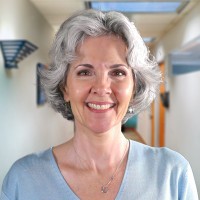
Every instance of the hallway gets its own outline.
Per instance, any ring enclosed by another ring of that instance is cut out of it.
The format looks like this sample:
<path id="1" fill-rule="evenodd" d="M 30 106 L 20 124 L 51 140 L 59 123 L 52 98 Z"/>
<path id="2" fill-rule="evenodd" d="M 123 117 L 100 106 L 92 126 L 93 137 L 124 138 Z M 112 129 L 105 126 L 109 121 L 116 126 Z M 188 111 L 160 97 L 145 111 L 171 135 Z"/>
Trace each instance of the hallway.
<path id="1" fill-rule="evenodd" d="M 47 148 L 60 144 L 64 141 L 69 140 L 73 135 L 74 125 L 72 121 L 67 121 L 59 114 L 54 112 L 46 103 L 41 89 L 39 83 L 39 78 L 37 74 L 38 67 L 46 67 L 49 62 L 49 57 L 48 52 L 57 29 L 61 22 L 73 12 L 90 7 L 92 4 L 81 0 L 72 1 L 66 1 L 60 0 L 56 1 L 48 0 L 0 0 L 0 40 L 1 44 L 0 53 L 0 142 L 1 149 L 0 154 L 0 188 L 3 178 L 14 161 L 27 154 L 40 151 Z M 193 171 L 198 191 L 200 195 L 200 162 L 198 152 L 200 152 L 200 120 L 199 116 L 200 110 L 200 93 L 199 89 L 200 85 L 200 0 L 192 0 L 188 3 L 183 0 L 176 4 L 179 9 L 172 12 L 162 13 L 138 12 L 132 13 L 128 12 L 127 17 L 134 21 L 147 45 L 160 66 L 164 66 L 163 72 L 164 82 L 157 98 L 151 107 L 139 114 L 137 120 L 137 126 L 127 128 L 125 132 L 126 137 L 155 147 L 165 146 L 182 154 L 190 163 Z M 11 63 L 5 49 L 7 45 L 14 46 L 14 51 L 19 48 L 24 49 L 23 53 L 17 55 L 19 56 L 11 55 L 16 59 L 14 63 Z M 11 43 L 16 39 L 16 44 Z M 180 2 L 184 3 L 180 7 Z"/>

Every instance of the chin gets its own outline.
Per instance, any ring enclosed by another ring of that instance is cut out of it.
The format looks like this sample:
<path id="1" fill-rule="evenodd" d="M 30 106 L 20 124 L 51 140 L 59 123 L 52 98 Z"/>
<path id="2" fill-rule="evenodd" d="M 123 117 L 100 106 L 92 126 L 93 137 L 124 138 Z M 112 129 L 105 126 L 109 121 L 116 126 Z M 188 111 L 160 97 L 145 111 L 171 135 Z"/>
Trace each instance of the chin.
<path id="1" fill-rule="evenodd" d="M 117 127 L 117 125 L 113 124 L 109 124 L 103 123 L 105 124 L 99 124 L 96 126 L 90 126 L 89 129 L 93 132 L 99 134 L 108 132 L 112 129 Z M 121 124 L 120 127 L 121 129 Z"/>

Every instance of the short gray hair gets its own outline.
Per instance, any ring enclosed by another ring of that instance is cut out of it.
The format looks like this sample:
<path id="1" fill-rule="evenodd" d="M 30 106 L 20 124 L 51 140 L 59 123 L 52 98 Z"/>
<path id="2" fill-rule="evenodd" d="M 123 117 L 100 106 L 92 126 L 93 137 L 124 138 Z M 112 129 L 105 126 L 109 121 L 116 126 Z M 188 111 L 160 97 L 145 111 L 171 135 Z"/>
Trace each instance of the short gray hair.
<path id="1" fill-rule="evenodd" d="M 90 9 L 77 12 L 64 22 L 57 33 L 51 49 L 50 51 L 51 61 L 50 65 L 48 69 L 40 72 L 41 81 L 45 91 L 47 99 L 53 109 L 62 114 L 65 118 L 73 120 L 73 114 L 69 105 L 67 106 L 63 96 L 62 90 L 65 85 L 69 66 L 76 58 L 76 47 L 87 37 L 96 37 L 104 35 L 114 35 L 121 38 L 126 43 L 128 51 L 127 56 L 127 63 L 133 69 L 135 87 L 134 88 L 134 96 L 130 102 L 128 111 L 123 120 L 123 124 L 128 119 L 148 107 L 156 96 L 161 80 L 161 75 L 158 64 L 153 56 L 151 56 L 149 51 L 143 41 L 134 24 L 127 19 L 123 14 L 113 11 L 105 13 L 95 10 Z"/>

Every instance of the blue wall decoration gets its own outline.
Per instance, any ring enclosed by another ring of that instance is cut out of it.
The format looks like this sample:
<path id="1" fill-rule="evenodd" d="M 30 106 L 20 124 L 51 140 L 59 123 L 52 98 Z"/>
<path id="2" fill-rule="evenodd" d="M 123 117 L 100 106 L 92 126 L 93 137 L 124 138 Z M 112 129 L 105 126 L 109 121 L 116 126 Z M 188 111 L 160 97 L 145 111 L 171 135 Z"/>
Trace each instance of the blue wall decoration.
<path id="1" fill-rule="evenodd" d="M 193 40 L 188 43 L 179 49 L 177 50 L 172 51 L 170 54 L 170 59 L 172 70 L 172 74 L 174 75 L 178 75 L 187 74 L 193 72 L 200 72 L 200 35 Z"/>
<path id="2" fill-rule="evenodd" d="M 4 60 L 5 64 L 5 68 L 8 69 L 16 68 L 18 67 L 18 63 L 24 59 L 26 57 L 35 51 L 38 47 L 26 40 L 0 40 L 0 44 Z"/>
<path id="3" fill-rule="evenodd" d="M 200 71 L 200 63 L 192 64 L 193 63 L 189 64 L 176 64 L 172 65 L 172 73 L 175 75 L 187 74 L 187 73 Z"/>
<path id="4" fill-rule="evenodd" d="M 47 68 L 47 66 L 41 63 L 38 63 L 36 67 L 37 83 L 37 105 L 42 105 L 46 102 L 46 98 L 44 89 L 43 89 L 40 81 L 39 70 L 41 70 Z"/>

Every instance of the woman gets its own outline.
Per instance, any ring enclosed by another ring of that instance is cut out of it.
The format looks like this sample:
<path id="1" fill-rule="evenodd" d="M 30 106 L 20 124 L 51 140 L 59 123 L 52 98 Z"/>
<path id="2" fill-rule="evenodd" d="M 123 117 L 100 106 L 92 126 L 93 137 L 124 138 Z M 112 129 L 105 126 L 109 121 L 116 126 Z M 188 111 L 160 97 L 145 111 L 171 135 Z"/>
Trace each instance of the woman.
<path id="1" fill-rule="evenodd" d="M 135 27 L 125 16 L 116 12 L 103 13 L 99 11 L 85 10 L 75 14 L 64 22 L 57 34 L 51 50 L 51 61 L 50 69 L 41 73 L 42 82 L 44 86 L 48 100 L 52 107 L 66 118 L 75 122 L 74 137 L 65 143 L 47 150 L 38 154 L 33 154 L 21 159 L 15 163 L 4 180 L 1 199 L 38 200 L 42 199 L 55 200 L 67 199 L 71 200 L 82 199 L 90 200 L 107 199 L 144 200 L 167 199 L 198 199 L 192 172 L 188 162 L 180 155 L 166 148 L 160 149 L 151 147 L 132 141 L 128 141 L 121 132 L 121 125 L 129 118 L 149 106 L 156 94 L 161 78 L 160 72 L 154 58 L 149 59 L 149 53 Z"/>

